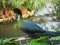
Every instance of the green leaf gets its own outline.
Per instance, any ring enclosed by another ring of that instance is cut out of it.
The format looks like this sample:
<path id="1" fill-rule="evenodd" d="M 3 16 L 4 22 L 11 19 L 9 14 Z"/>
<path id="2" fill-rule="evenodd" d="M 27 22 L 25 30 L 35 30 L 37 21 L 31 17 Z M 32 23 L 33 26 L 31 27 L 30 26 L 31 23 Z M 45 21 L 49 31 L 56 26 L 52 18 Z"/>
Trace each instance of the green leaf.
<path id="1" fill-rule="evenodd" d="M 1 38 L 0 41 L 0 45 L 2 44 L 3 40 Z"/>
<path id="2" fill-rule="evenodd" d="M 50 45 L 50 43 L 48 42 L 39 41 L 39 42 L 34 39 L 34 41 L 33 39 L 30 43 L 30 45 Z"/>
<path id="3" fill-rule="evenodd" d="M 37 41 L 40 40 L 50 37 L 48 36 L 40 36 L 40 38 L 36 39 Z"/>
<path id="4" fill-rule="evenodd" d="M 11 38 L 3 40 L 4 45 L 6 43 L 11 43 L 12 40 L 14 40 L 14 38 Z"/>

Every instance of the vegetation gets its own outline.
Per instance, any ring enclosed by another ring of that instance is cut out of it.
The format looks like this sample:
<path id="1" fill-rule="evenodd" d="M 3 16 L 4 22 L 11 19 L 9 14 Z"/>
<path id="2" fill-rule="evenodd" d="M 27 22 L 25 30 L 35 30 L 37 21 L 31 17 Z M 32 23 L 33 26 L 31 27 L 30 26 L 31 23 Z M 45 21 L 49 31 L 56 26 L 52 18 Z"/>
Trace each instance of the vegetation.
<path id="1" fill-rule="evenodd" d="M 0 39 L 0 45 L 19 45 L 17 43 L 13 41 L 14 39 L 15 38 L 11 38 L 7 39 L 4 39 L 6 40 Z"/>
<path id="2" fill-rule="evenodd" d="M 13 8 L 20 8 L 22 12 L 22 16 L 23 18 L 26 18 L 33 15 L 36 10 L 42 9 L 46 4 L 47 3 L 47 0 L 44 1 L 44 0 L 41 1 L 41 0 L 25 0 L 23 1 L 23 0 L 0 0 L 0 4 L 1 5 L 0 8 L 2 11 L 0 11 L 0 12 L 2 12 L 2 14 L 0 14 L 0 15 L 5 15 L 5 16 L 1 16 L 2 19 L 9 18 L 9 17 L 12 17 L 12 19 L 14 19 L 15 20 L 15 16 L 13 16 L 14 14 L 13 10 L 12 10 Z M 10 15 L 10 13 L 8 14 L 7 12 L 11 12 L 12 15 Z M 13 14 L 12 14 L 13 11 Z M 4 14 L 3 14 L 4 13 Z M 11 20 L 11 19 L 10 20 Z"/>
<path id="3" fill-rule="evenodd" d="M 54 0 L 52 1 L 55 6 L 55 8 L 57 12 L 56 14 L 58 19 L 60 20 L 60 0 L 55 0 L 57 1 Z"/>
<path id="4" fill-rule="evenodd" d="M 23 3 L 23 7 L 24 6 L 29 9 L 31 10 L 36 9 L 34 10 L 39 9 L 41 9 L 45 6 L 46 2 L 45 4 L 43 0 L 42 1 L 40 0 L 27 0 Z"/>
<path id="5" fill-rule="evenodd" d="M 1 7 L 0 5 L 1 9 L 2 7 L 6 8 L 5 7 L 11 8 L 20 7 L 23 2 L 21 1 L 23 0 L 0 0 L 1 4 L 0 2 Z"/>
<path id="6" fill-rule="evenodd" d="M 10 21 L 13 20 L 11 19 L 16 20 L 16 16 L 14 16 L 14 13 L 13 8 L 20 7 L 21 7 L 22 1 L 23 0 L 17 0 L 19 1 L 15 0 L 0 0 L 0 22 L 6 21 Z"/>
<path id="7" fill-rule="evenodd" d="M 41 36 L 40 38 L 36 39 L 30 40 L 30 45 L 54 45 L 54 41 L 59 41 L 60 40 L 60 36 L 55 37 L 54 36 L 52 40 L 48 40 L 51 38 L 48 37 L 50 36 Z M 7 39 L 2 40 L 4 39 L 0 39 L 0 45 L 19 45 L 21 44 L 14 41 L 16 38 L 9 38 Z M 53 43 L 52 44 L 52 42 L 53 42 Z M 48 38 L 49 38 L 49 39 L 48 39 Z"/>
<path id="8" fill-rule="evenodd" d="M 27 12 L 29 12 L 27 11 L 27 8 L 29 11 L 34 10 L 36 11 L 36 10 L 39 10 L 39 9 L 41 10 L 42 9 L 45 7 L 46 4 L 49 3 L 50 0 L 26 0 L 26 1 L 22 1 L 22 0 L 0 0 L 0 19 L 6 19 L 6 18 L 9 18 L 8 20 L 10 21 L 11 20 L 9 17 L 12 17 L 12 19 L 14 19 L 15 20 L 15 17 L 13 16 L 14 14 L 13 10 L 12 10 L 13 8 L 20 8 L 21 9 L 22 7 L 25 7 Z M 54 0 L 52 2 L 54 4 L 57 13 L 56 13 L 57 18 L 60 20 L 60 0 Z M 13 39 L 6 39 L 6 40 L 2 40 L 2 39 L 0 39 L 0 45 L 17 45 L 15 42 L 12 41 Z M 30 43 L 30 45 L 40 45 L 41 44 L 41 45 L 48 45 L 49 44 L 51 45 L 49 42 L 40 41 L 40 38 L 38 42 L 37 39 L 32 40 Z M 56 39 L 56 40 L 60 40 L 60 36 L 57 37 L 53 37 L 54 39 Z M 14 28 L 16 28 L 17 27 L 17 24 L 16 25 L 14 25 Z M 43 22 L 44 20 L 41 19 L 41 22 Z M 20 26 L 19 24 L 21 24 L 19 23 L 18 25 Z M 23 14 L 25 14 L 24 12 Z M 25 9 L 23 11 L 26 12 L 24 11 Z M 4 16 L 1 16 L 4 15 Z M 5 13 L 3 14 L 3 13 Z M 1 18 L 1 17 L 3 17 Z M 51 2 L 50 3 L 51 3 Z M 57 7 L 57 8 L 56 8 Z M 12 12 L 13 12 L 13 13 Z M 40 37 L 41 38 L 41 37 Z"/>

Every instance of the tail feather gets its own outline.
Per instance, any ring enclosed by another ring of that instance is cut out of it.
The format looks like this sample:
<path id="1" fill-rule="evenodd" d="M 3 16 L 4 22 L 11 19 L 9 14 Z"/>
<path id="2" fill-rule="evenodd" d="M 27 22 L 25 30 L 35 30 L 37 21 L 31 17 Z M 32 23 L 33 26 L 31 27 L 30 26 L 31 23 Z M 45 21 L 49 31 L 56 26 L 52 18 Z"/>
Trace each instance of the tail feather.
<path id="1" fill-rule="evenodd" d="M 42 33 L 40 32 L 41 33 L 36 33 L 31 36 L 31 37 L 35 38 L 33 37 L 38 38 L 39 38 L 41 34 L 42 35 L 51 36 L 60 36 L 60 32 L 56 32 L 46 31 Z"/>
<path id="2" fill-rule="evenodd" d="M 60 36 L 60 32 L 56 32 L 46 31 L 42 34 L 53 36 Z"/>

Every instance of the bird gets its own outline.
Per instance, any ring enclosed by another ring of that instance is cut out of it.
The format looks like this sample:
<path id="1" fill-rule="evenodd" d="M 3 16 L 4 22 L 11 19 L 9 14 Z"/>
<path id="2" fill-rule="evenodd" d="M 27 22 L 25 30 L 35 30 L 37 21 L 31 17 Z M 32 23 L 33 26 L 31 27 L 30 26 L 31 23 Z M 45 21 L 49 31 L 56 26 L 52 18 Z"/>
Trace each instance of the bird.
<path id="1" fill-rule="evenodd" d="M 13 10 L 17 18 L 17 20 L 18 22 L 21 18 L 22 20 L 22 11 L 18 8 L 14 8 Z"/>
<path id="2" fill-rule="evenodd" d="M 27 35 L 28 33 L 28 36 L 32 38 L 36 38 L 40 37 L 40 35 L 53 36 L 60 36 L 60 32 L 56 32 L 48 31 L 45 30 L 40 26 L 33 22 L 29 21 L 24 21 L 20 28 L 22 29 L 22 31 L 26 33 Z M 17 8 L 16 9 L 15 7 L 14 12 L 20 15 L 21 17 L 22 13 L 21 10 Z M 22 23 L 22 22 L 21 21 L 21 23 Z"/>
<path id="3" fill-rule="evenodd" d="M 14 13 L 16 13 L 22 15 L 22 13 L 20 9 L 18 8 L 14 8 L 13 11 L 14 9 Z"/>
<path id="4" fill-rule="evenodd" d="M 27 21 L 26 20 L 26 24 L 25 22 L 22 28 L 23 31 L 29 35 L 29 37 L 36 38 L 40 37 L 40 35 L 51 36 L 60 36 L 60 32 L 56 32 L 48 31 L 45 30 L 40 26 L 33 22 Z"/>

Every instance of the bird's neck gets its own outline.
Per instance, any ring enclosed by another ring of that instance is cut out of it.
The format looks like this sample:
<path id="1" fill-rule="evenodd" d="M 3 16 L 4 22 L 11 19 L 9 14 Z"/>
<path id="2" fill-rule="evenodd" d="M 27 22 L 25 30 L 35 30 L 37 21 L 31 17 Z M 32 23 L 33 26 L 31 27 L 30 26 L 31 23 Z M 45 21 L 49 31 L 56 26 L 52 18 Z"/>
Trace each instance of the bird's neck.
<path id="1" fill-rule="evenodd" d="M 17 20 L 18 21 L 20 21 L 22 18 L 23 17 L 19 14 L 18 13 Z"/>

